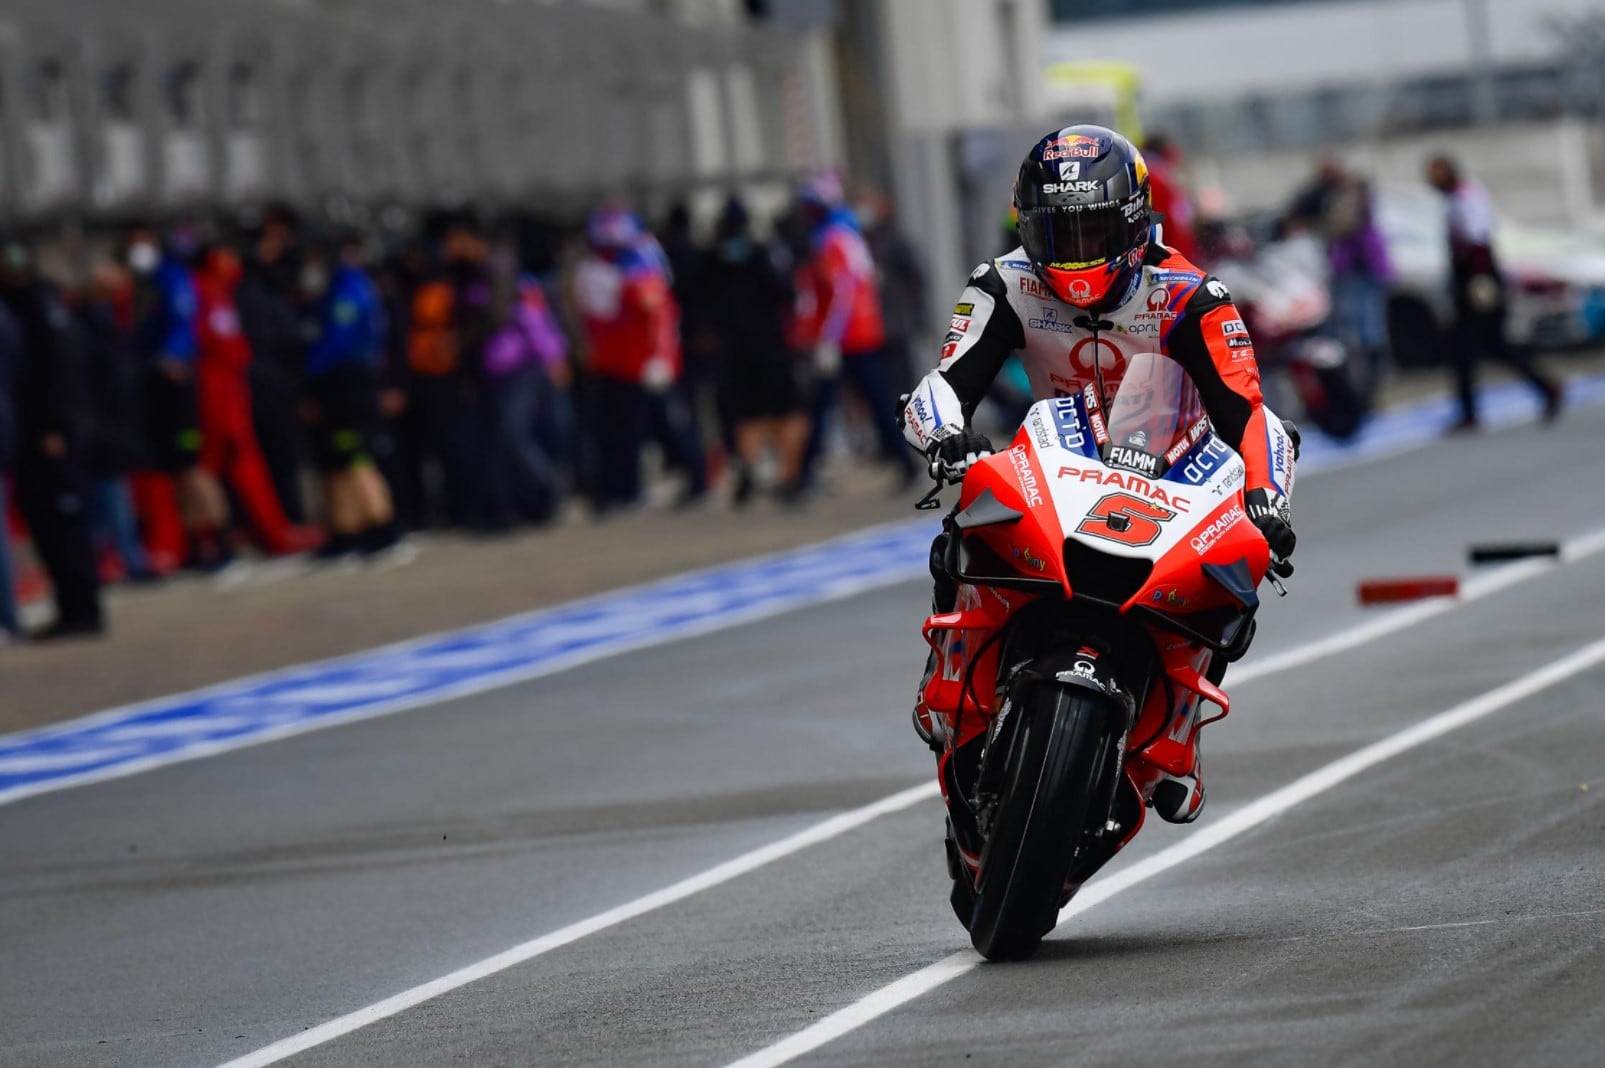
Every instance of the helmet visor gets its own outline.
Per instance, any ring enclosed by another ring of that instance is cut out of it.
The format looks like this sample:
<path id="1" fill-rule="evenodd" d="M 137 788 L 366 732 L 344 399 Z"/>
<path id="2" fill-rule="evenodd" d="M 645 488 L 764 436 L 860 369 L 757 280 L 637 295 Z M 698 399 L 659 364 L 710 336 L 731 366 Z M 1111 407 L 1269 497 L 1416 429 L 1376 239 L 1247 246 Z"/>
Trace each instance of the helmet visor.
<path id="1" fill-rule="evenodd" d="M 1069 270 L 1098 266 L 1127 253 L 1141 241 L 1141 224 L 1127 221 L 1121 202 L 1108 202 L 1104 204 L 1026 208 L 1020 211 L 1018 229 L 1024 249 L 1033 262 L 1043 266 Z"/>

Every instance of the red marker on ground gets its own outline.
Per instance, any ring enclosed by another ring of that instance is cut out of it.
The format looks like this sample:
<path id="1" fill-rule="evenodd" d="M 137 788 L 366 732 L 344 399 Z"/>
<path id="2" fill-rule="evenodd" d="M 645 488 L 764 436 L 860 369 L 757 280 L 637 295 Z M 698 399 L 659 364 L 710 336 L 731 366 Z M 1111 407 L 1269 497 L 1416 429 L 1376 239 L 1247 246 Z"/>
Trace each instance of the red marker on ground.
<path id="1" fill-rule="evenodd" d="M 1359 583 L 1357 589 L 1359 603 L 1363 605 L 1387 604 L 1434 597 L 1457 596 L 1459 587 L 1459 578 L 1452 575 L 1441 575 L 1388 579 L 1367 580 Z"/>

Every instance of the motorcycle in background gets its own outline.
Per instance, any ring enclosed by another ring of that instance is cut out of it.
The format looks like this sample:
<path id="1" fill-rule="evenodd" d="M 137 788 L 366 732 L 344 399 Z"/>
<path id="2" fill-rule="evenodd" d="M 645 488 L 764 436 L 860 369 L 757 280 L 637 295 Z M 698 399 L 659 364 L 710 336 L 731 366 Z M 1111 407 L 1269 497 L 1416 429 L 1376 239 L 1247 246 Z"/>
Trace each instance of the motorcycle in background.
<path id="1" fill-rule="evenodd" d="M 1212 261 L 1212 271 L 1229 287 L 1253 339 L 1268 402 L 1274 409 L 1310 421 L 1336 440 L 1347 440 L 1357 433 L 1370 410 L 1373 383 L 1364 382 L 1350 351 L 1334 332 L 1325 254 L 1318 240 L 1299 236 L 1257 247 L 1245 235 L 1236 235 L 1224 243 L 1222 258 Z"/>

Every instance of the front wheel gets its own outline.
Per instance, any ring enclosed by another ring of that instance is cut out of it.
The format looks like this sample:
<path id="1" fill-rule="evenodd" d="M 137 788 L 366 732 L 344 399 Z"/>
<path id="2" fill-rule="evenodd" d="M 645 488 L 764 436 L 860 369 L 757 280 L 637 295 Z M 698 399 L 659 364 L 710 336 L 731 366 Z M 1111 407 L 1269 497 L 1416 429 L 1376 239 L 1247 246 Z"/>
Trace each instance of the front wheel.
<path id="1" fill-rule="evenodd" d="M 1024 689 L 1016 713 L 1020 717 L 1010 741 L 1005 781 L 981 859 L 970 930 L 973 945 L 988 960 L 1017 960 L 1029 957 L 1054 925 L 1078 844 L 1108 815 L 1121 758 L 1122 713 L 1107 697 L 1076 687 L 1039 683 Z"/>

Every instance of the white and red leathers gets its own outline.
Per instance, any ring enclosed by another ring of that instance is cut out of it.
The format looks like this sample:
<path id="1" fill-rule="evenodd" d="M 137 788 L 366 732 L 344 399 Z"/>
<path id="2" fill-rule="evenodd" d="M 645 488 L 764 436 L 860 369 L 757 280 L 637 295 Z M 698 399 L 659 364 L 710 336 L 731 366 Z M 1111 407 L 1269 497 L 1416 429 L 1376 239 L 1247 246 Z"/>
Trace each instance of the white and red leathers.
<path id="1" fill-rule="evenodd" d="M 1215 431 L 1244 458 L 1247 491 L 1263 490 L 1285 518 L 1293 482 L 1293 442 L 1280 423 L 1264 406 L 1252 340 L 1226 286 L 1165 246 L 1150 243 L 1123 299 L 1115 309 L 1096 314 L 1057 299 L 1035 274 L 1023 248 L 980 265 L 971 276 L 954 309 L 939 365 L 915 388 L 904 411 L 904 437 L 922 452 L 962 429 L 1010 354 L 1020 356 L 1036 399 L 1071 395 L 1096 382 L 1094 360 L 1101 371 L 1104 394 L 1112 394 L 1133 354 L 1158 352 L 1179 362 L 1193 381 Z"/>

